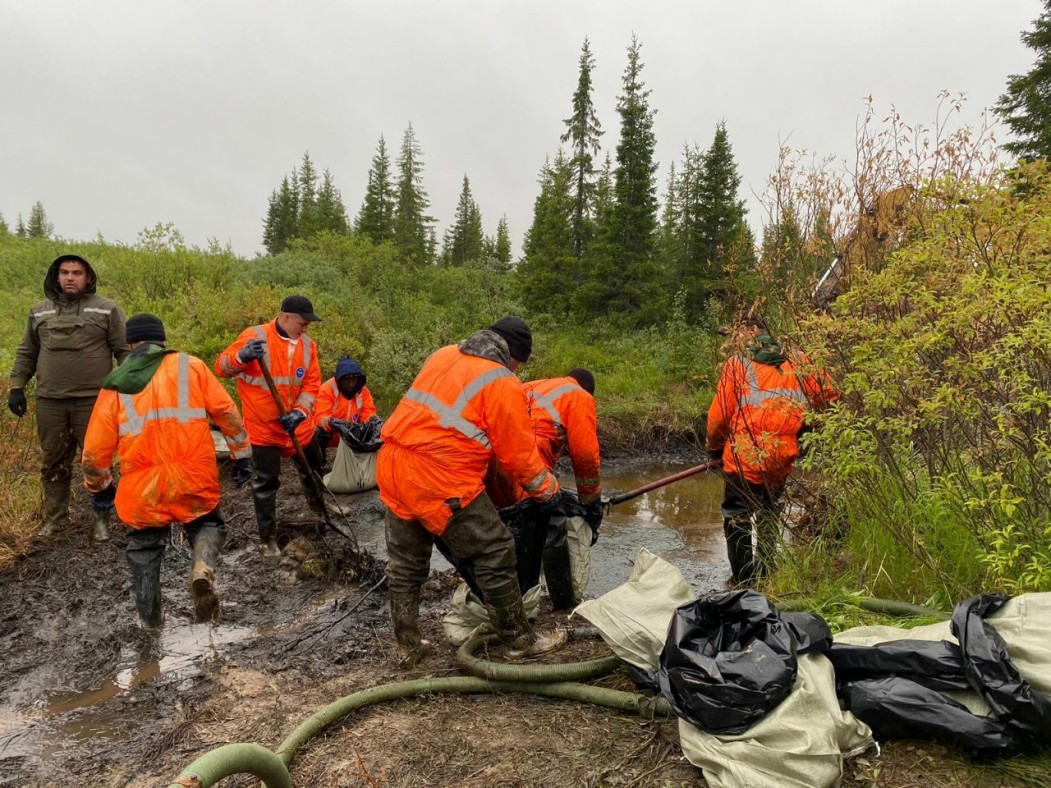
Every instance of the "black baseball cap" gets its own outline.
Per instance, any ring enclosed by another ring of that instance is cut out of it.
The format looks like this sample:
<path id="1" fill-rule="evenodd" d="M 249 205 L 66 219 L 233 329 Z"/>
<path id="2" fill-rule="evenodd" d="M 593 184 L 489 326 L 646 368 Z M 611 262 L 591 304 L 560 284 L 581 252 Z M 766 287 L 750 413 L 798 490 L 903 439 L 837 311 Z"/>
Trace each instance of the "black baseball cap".
<path id="1" fill-rule="evenodd" d="M 292 313 L 300 316 L 311 322 L 319 322 L 323 319 L 314 313 L 311 301 L 303 295 L 292 295 L 284 299 L 281 304 L 280 311 L 286 313 Z"/>

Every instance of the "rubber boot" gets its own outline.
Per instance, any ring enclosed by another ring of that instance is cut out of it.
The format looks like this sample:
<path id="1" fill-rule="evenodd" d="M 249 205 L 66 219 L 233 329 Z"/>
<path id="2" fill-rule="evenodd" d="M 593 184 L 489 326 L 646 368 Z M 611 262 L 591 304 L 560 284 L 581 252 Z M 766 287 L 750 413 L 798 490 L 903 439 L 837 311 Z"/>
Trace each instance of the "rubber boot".
<path id="1" fill-rule="evenodd" d="M 110 510 L 92 507 L 93 520 L 92 531 L 92 538 L 94 542 L 99 543 L 110 541 L 109 528 Z"/>
<path id="2" fill-rule="evenodd" d="M 273 558 L 280 557 L 281 551 L 276 540 L 276 490 L 268 490 L 266 491 L 253 491 L 253 497 L 260 539 L 260 552 L 264 557 Z"/>
<path id="3" fill-rule="evenodd" d="M 399 668 L 408 669 L 414 668 L 430 650 L 430 642 L 422 638 L 418 623 L 419 615 L 420 591 L 398 593 L 390 592 L 389 597 L 390 610 L 399 657 Z"/>
<path id="4" fill-rule="evenodd" d="M 69 480 L 63 481 L 44 481 L 43 486 L 44 490 L 43 521 L 36 535 L 41 538 L 48 538 L 54 535 L 56 529 L 68 516 L 68 510 L 70 495 Z"/>
<path id="5" fill-rule="evenodd" d="M 133 593 L 140 624 L 145 630 L 155 630 L 163 624 L 163 616 L 161 603 L 160 573 L 164 550 L 150 551 L 144 550 L 128 553 L 128 562 L 131 575 Z"/>
<path id="6" fill-rule="evenodd" d="M 748 586 L 753 585 L 755 578 L 755 565 L 752 546 L 751 519 L 746 517 L 741 519 L 730 518 L 724 519 L 724 535 L 726 540 L 728 557 L 731 569 L 732 581 L 737 584 Z"/>
<path id="7" fill-rule="evenodd" d="M 516 584 L 500 595 L 493 594 L 491 601 L 486 607 L 492 624 L 499 638 L 507 647 L 507 658 L 513 660 L 539 655 L 556 650 L 567 642 L 567 634 L 564 630 L 558 629 L 548 635 L 539 635 L 534 631 L 525 614 L 520 591 Z"/>
<path id="8" fill-rule="evenodd" d="M 193 545 L 193 563 L 190 580 L 190 589 L 194 604 L 196 618 L 199 623 L 215 622 L 219 619 L 220 605 L 215 583 L 215 569 L 222 540 L 222 535 L 216 528 L 206 527 L 197 532 Z"/>

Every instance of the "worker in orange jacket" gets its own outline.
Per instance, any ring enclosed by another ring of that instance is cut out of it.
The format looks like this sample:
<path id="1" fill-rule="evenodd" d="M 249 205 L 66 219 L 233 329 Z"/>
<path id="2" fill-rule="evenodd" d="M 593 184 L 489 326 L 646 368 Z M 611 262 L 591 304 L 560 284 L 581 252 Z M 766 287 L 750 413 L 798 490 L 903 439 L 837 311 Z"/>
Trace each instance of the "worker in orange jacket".
<path id="1" fill-rule="evenodd" d="M 805 418 L 809 408 L 820 410 L 839 396 L 825 373 L 812 370 L 809 358 L 802 352 L 785 352 L 769 334 L 764 320 L 754 315 L 741 318 L 734 329 L 731 342 L 740 352 L 725 362 L 708 415 L 706 442 L 709 459 L 724 471 L 723 523 L 733 581 L 748 585 L 772 565 L 779 535 L 780 510 L 779 501 L 786 480 L 799 453 L 799 437 L 805 427 Z M 754 515 L 758 561 L 752 549 L 752 524 Z"/>
<path id="2" fill-rule="evenodd" d="M 445 346 L 430 356 L 382 430 L 383 445 L 377 457 L 377 480 L 382 501 L 388 508 L 386 535 L 389 558 L 387 572 L 394 631 L 403 664 L 412 666 L 425 651 L 418 623 L 420 588 L 428 577 L 431 549 L 438 538 L 454 563 L 470 563 L 496 632 L 515 654 L 538 653 L 555 648 L 565 640 L 565 632 L 538 638 L 525 616 L 515 569 L 514 541 L 484 490 L 483 481 L 491 457 L 495 457 L 535 501 L 552 506 L 558 503 L 559 487 L 556 477 L 545 467 L 532 436 L 525 391 L 513 371 L 530 357 L 532 342 L 530 329 L 520 318 L 507 317 L 456 345 Z"/>
<path id="3" fill-rule="evenodd" d="M 367 377 L 358 363 L 346 355 L 337 364 L 334 376 L 321 385 L 314 413 L 316 426 L 315 437 L 323 451 L 329 446 L 338 443 L 339 432 L 332 422 L 363 423 L 376 416 L 377 412 L 371 393 L 366 385 Z"/>
<path id="4" fill-rule="evenodd" d="M 561 377 L 525 382 L 534 436 L 540 455 L 548 469 L 553 472 L 560 457 L 568 452 L 573 466 L 577 491 L 577 502 L 566 496 L 560 511 L 547 514 L 530 507 L 523 509 L 515 505 L 528 500 L 527 494 L 494 459 L 486 478 L 486 491 L 498 508 L 516 507 L 504 515 L 517 519 L 506 520 L 515 537 L 518 554 L 518 577 L 524 592 L 540 581 L 541 555 L 549 593 L 555 610 L 573 607 L 580 602 L 573 583 L 586 585 L 588 570 L 575 566 L 566 539 L 582 542 L 575 554 L 578 559 L 597 539 L 603 515 L 600 480 L 600 452 L 594 395 L 596 378 L 588 369 L 574 368 Z M 591 530 L 590 541 L 580 540 L 577 532 L 570 533 L 572 516 L 581 516 Z"/>
<path id="5" fill-rule="evenodd" d="M 220 490 L 214 444 L 208 421 L 214 422 L 225 436 L 238 474 L 249 475 L 251 449 L 246 431 L 233 400 L 201 359 L 166 348 L 164 324 L 155 315 L 139 314 L 127 319 L 126 330 L 131 353 L 124 363 L 105 378 L 88 425 L 82 458 L 85 486 L 92 494 L 93 506 L 115 505 L 119 517 L 127 526 L 127 557 L 140 624 L 151 629 L 162 625 L 160 569 L 172 522 L 181 523 L 194 552 L 190 586 L 198 621 L 215 620 L 220 608 L 215 586 L 215 565 L 227 531 L 218 509 Z M 119 456 L 121 473 L 119 489 L 112 476 L 113 453 Z"/>
<path id="6" fill-rule="evenodd" d="M 274 321 L 245 329 L 216 359 L 215 370 L 222 377 L 235 377 L 245 423 L 252 446 L 253 496 L 262 553 L 269 557 L 280 556 L 280 550 L 276 538 L 276 498 L 280 483 L 281 457 L 293 457 L 310 509 L 322 515 L 324 503 L 310 475 L 322 473 L 323 455 L 313 438 L 313 414 L 321 383 L 317 346 L 306 333 L 310 324 L 322 320 L 314 313 L 312 303 L 301 294 L 283 299 L 278 317 Z M 282 416 L 263 375 L 260 362 L 265 363 L 273 378 L 285 412 Z M 296 455 L 291 439 L 292 434 L 296 435 L 307 459 L 306 468 Z"/>

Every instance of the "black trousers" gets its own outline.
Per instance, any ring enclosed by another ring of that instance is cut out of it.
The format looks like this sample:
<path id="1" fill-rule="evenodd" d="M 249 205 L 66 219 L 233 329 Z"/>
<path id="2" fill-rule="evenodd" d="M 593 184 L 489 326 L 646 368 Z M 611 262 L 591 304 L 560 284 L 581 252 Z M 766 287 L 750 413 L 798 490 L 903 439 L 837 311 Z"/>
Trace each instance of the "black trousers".
<path id="1" fill-rule="evenodd" d="M 750 585 L 760 575 L 772 568 L 779 537 L 780 509 L 779 499 L 784 488 L 753 484 L 737 474 L 727 474 L 724 481 L 724 493 L 721 510 L 728 555 L 734 582 Z M 755 520 L 756 551 L 752 551 L 753 515 Z"/>

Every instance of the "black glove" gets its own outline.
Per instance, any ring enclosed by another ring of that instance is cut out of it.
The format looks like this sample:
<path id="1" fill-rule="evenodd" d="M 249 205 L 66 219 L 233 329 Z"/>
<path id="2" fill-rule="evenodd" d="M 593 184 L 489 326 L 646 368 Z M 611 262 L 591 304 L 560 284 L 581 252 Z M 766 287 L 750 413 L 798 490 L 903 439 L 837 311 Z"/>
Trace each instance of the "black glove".
<path id="1" fill-rule="evenodd" d="M 114 502 L 117 489 L 117 484 L 114 482 L 101 491 L 94 493 L 90 496 L 92 508 L 101 511 L 108 511 L 114 509 Z"/>
<path id="2" fill-rule="evenodd" d="M 278 420 L 282 428 L 290 435 L 294 433 L 296 429 L 307 417 L 305 413 L 297 408 L 293 409 L 280 416 Z"/>
<path id="3" fill-rule="evenodd" d="M 238 359 L 242 364 L 246 364 L 253 360 L 261 358 L 265 355 L 265 348 L 266 344 L 264 340 L 257 338 L 253 338 L 247 342 L 245 346 L 237 354 Z"/>
<path id="4" fill-rule="evenodd" d="M 542 502 L 536 501 L 539 511 L 546 513 L 550 513 L 557 509 L 562 505 L 564 494 L 560 489 L 556 494 L 546 501 Z"/>
<path id="5" fill-rule="evenodd" d="M 19 418 L 26 414 L 28 408 L 26 397 L 22 389 L 11 389 L 8 396 L 8 406 L 11 412 Z"/>
<path id="6" fill-rule="evenodd" d="M 583 518 L 585 522 L 592 530 L 592 534 L 591 545 L 593 546 L 598 540 L 599 534 L 599 530 L 604 514 L 604 505 L 601 500 L 597 500 L 584 506 L 584 511 Z"/>
<path id="7" fill-rule="evenodd" d="M 706 448 L 704 452 L 704 462 L 712 465 L 711 470 L 716 471 L 721 470 L 723 466 L 723 450 L 721 447 L 717 449 Z"/>
<path id="8" fill-rule="evenodd" d="M 236 487 L 241 488 L 250 482 L 252 478 L 252 466 L 250 458 L 243 458 L 234 460 L 231 476 Z"/>

